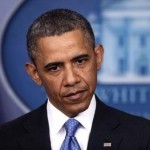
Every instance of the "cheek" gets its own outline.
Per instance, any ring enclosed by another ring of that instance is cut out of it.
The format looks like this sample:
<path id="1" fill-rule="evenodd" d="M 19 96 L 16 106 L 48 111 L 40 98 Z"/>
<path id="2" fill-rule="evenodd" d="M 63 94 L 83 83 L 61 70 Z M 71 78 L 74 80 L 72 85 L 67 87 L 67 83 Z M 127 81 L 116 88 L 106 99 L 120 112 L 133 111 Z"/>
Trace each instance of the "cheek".
<path id="1" fill-rule="evenodd" d="M 58 97 L 58 96 L 60 92 L 61 83 L 60 83 L 58 78 L 56 79 L 49 79 L 47 78 L 43 83 L 43 85 L 45 88 L 49 97 Z"/>
<path id="2" fill-rule="evenodd" d="M 91 91 L 93 91 L 93 88 L 94 90 L 96 85 L 97 79 L 96 74 L 95 73 L 91 73 L 87 75 L 86 78 L 87 83 Z"/>
<path id="3" fill-rule="evenodd" d="M 89 87 L 93 89 L 95 87 L 97 80 L 97 67 L 95 63 L 94 63 L 90 65 L 89 65 L 84 69 L 81 71 L 81 76 L 84 81 Z"/>

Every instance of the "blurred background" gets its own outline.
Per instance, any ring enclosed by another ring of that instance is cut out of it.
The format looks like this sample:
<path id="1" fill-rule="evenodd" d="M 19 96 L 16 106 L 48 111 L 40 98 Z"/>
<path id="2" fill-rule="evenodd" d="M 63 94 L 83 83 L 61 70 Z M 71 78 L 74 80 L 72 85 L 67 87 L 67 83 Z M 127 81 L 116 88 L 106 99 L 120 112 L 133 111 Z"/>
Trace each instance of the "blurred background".
<path id="1" fill-rule="evenodd" d="M 35 85 L 26 72 L 24 65 L 29 60 L 27 55 L 26 44 L 26 33 L 33 20 L 44 12 L 57 8 L 68 8 L 77 11 L 86 17 L 90 22 L 94 31 L 96 39 L 96 43 L 101 43 L 105 50 L 103 65 L 100 72 L 98 72 L 98 82 L 96 92 L 100 99 L 109 105 L 132 114 L 144 117 L 150 120 L 150 0 L 93 0 L 89 1 L 81 0 L 37 0 L 39 1 L 31 0 L 1 0 L 0 3 L 0 123 L 4 123 L 22 115 L 36 108 L 46 101 L 47 96 L 43 88 Z"/>

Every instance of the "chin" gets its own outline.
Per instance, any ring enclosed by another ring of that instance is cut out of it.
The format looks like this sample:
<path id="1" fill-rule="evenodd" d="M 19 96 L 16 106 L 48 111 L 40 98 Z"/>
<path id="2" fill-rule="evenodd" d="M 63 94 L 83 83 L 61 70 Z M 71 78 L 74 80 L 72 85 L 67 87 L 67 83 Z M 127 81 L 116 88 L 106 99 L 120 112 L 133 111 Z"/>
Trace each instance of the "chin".
<path id="1" fill-rule="evenodd" d="M 88 110 L 89 104 L 85 104 L 87 105 L 83 104 L 85 105 L 75 106 L 76 107 L 72 108 L 72 111 L 71 115 L 72 113 L 71 117 L 75 117 L 76 116 L 80 113 L 86 110 L 87 108 Z"/>

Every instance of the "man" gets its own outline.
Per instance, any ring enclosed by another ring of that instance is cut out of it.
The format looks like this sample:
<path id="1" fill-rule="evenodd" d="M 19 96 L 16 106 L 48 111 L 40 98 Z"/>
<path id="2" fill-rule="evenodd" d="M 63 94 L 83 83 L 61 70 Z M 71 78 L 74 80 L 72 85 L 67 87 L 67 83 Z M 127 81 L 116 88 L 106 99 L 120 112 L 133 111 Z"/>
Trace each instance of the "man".
<path id="1" fill-rule="evenodd" d="M 26 64 L 26 68 L 31 78 L 35 81 L 37 85 L 43 85 L 48 95 L 48 101 L 39 108 L 23 116 L 0 127 L 0 150 L 60 150 L 103 150 L 107 149 L 116 150 L 150 150 L 150 123 L 148 120 L 130 115 L 105 105 L 99 99 L 94 93 L 97 80 L 97 70 L 99 70 L 101 66 L 103 57 L 103 47 L 100 45 L 95 45 L 95 41 L 93 32 L 89 23 L 85 18 L 76 12 L 65 9 L 57 9 L 45 13 L 35 20 L 29 29 L 27 36 L 27 45 L 29 57 L 31 58 L 31 62 Z M 76 128 L 74 131 L 74 123 Z"/>

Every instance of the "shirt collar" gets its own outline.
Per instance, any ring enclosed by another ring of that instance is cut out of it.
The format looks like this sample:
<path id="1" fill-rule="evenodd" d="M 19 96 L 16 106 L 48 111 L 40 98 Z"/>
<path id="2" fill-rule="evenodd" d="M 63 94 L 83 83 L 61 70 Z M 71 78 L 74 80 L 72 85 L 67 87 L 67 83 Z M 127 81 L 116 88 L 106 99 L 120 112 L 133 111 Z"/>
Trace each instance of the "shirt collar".
<path id="1" fill-rule="evenodd" d="M 68 117 L 59 110 L 53 105 L 52 104 L 48 98 L 47 107 L 47 111 L 48 121 L 49 125 L 50 133 L 51 138 L 55 136 L 61 129 L 64 124 L 68 119 Z"/>
<path id="2" fill-rule="evenodd" d="M 87 109 L 84 111 L 78 114 L 79 115 L 74 118 L 79 121 L 85 129 L 87 129 L 89 133 L 91 130 L 92 124 L 95 112 L 96 106 L 96 102 L 95 95 L 93 95 L 91 102 L 88 108 L 89 109 Z"/>
<path id="3" fill-rule="evenodd" d="M 53 105 L 52 104 L 48 98 L 47 107 L 47 113 L 49 126 L 50 132 L 50 136 L 53 137 L 63 128 L 61 127 L 65 124 L 64 123 L 70 118 L 64 114 Z M 88 108 L 84 111 L 78 114 L 75 118 L 75 119 L 79 121 L 85 129 L 89 132 L 91 131 L 92 124 L 95 112 L 96 106 L 96 102 L 95 95 L 93 95 L 91 102 Z"/>

